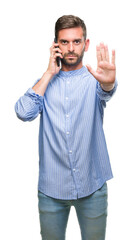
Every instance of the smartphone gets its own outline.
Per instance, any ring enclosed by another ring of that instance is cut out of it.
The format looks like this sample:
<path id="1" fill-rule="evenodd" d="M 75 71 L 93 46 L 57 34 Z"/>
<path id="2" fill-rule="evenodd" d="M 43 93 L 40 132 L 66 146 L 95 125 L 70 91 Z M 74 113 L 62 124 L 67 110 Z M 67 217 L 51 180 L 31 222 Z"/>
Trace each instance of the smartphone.
<path id="1" fill-rule="evenodd" d="M 57 66 L 60 67 L 60 57 L 58 57 L 56 58 L 57 64 Z M 57 43 L 57 39 L 55 38 L 54 37 L 54 42 Z"/>

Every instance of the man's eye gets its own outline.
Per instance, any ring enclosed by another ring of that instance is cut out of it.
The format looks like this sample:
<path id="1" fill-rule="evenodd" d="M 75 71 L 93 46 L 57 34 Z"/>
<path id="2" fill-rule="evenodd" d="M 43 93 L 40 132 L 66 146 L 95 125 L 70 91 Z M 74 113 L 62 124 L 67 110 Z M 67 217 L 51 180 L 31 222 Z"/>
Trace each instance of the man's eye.
<path id="1" fill-rule="evenodd" d="M 74 43 L 76 44 L 80 44 L 80 40 L 75 40 Z"/>
<path id="2" fill-rule="evenodd" d="M 66 45 L 67 43 L 66 39 L 65 41 L 64 39 L 62 42 L 63 45 Z"/>

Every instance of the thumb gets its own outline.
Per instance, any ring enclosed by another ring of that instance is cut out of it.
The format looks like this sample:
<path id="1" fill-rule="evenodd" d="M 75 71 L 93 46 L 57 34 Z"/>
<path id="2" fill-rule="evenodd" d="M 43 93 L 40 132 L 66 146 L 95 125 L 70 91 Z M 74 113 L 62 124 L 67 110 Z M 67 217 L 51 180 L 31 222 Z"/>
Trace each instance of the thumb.
<path id="1" fill-rule="evenodd" d="M 94 71 L 90 65 L 88 63 L 86 66 L 89 72 L 92 74 L 94 73 Z"/>
<path id="2" fill-rule="evenodd" d="M 86 66 L 89 72 L 95 77 L 96 77 L 96 73 L 88 63 Z"/>

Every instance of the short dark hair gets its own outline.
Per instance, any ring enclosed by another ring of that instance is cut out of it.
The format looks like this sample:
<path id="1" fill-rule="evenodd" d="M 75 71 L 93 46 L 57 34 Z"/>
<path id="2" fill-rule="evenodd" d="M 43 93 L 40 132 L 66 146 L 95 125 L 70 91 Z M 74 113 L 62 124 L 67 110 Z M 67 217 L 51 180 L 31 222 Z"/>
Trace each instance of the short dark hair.
<path id="1" fill-rule="evenodd" d="M 58 19 L 55 24 L 55 36 L 57 40 L 58 38 L 58 33 L 60 30 L 70 28 L 81 27 L 83 31 L 83 35 L 85 40 L 86 40 L 87 30 L 86 31 L 86 26 L 83 20 L 76 16 L 72 15 L 64 15 Z"/>

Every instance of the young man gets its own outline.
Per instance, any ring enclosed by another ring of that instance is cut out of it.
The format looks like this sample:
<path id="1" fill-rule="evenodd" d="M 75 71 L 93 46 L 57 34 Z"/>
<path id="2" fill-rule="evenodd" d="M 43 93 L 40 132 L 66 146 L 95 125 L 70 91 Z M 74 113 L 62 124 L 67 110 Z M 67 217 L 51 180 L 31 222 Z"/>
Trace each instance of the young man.
<path id="1" fill-rule="evenodd" d="M 104 240 L 105 236 L 107 212 L 107 186 L 106 181 L 113 178 L 103 129 L 103 112 L 107 101 L 111 98 L 115 91 L 117 86 L 115 79 L 116 68 L 115 67 L 115 51 L 112 51 L 112 61 L 109 60 L 108 48 L 102 42 L 97 48 L 97 69 L 95 72 L 88 64 L 86 68 L 82 62 L 84 53 L 89 48 L 89 39 L 86 38 L 86 27 L 84 23 L 80 18 L 70 15 L 66 15 L 58 19 L 55 26 L 55 35 L 57 43 L 53 42 L 50 51 L 50 58 L 47 70 L 43 75 L 41 79 L 20 98 L 15 105 L 15 109 L 18 117 L 24 121 L 30 121 L 36 118 L 40 112 L 39 150 L 39 178 L 38 191 L 41 234 L 43 240 L 64 240 L 68 218 L 71 206 L 75 207 L 81 231 L 82 240 Z M 58 56 L 60 59 L 60 66 L 58 66 Z"/>

